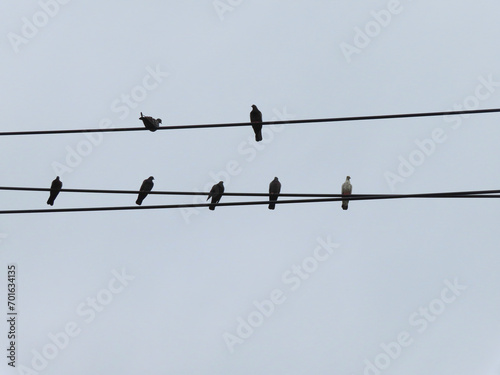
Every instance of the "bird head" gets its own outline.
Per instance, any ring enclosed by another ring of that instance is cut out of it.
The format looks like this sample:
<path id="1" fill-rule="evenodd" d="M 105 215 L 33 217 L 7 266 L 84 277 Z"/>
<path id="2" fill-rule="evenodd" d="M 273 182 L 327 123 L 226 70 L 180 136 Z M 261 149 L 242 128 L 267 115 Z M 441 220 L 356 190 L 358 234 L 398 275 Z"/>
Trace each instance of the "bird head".
<path id="1" fill-rule="evenodd" d="M 347 175 L 346 180 L 350 180 L 351 178 L 352 177 L 348 176 Z"/>
<path id="2" fill-rule="evenodd" d="M 223 181 L 220 181 L 218 184 L 222 186 L 223 185 Z"/>
<path id="3" fill-rule="evenodd" d="M 160 123 L 161 125 L 162 121 L 159 117 L 159 119 L 157 119 L 158 123 Z"/>
<path id="4" fill-rule="evenodd" d="M 154 180 L 154 177 L 152 176 L 149 177 L 150 180 Z"/>
<path id="5" fill-rule="evenodd" d="M 257 109 L 257 106 L 255 105 L 250 106 L 254 109 Z"/>

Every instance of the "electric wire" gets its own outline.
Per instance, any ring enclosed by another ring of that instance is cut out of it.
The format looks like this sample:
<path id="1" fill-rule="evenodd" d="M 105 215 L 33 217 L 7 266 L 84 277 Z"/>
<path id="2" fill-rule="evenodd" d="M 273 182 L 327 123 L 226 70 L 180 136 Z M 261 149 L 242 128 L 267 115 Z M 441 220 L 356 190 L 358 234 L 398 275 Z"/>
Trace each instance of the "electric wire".
<path id="1" fill-rule="evenodd" d="M 284 200 L 272 201 L 276 204 L 322 203 L 327 202 L 335 202 L 345 200 L 353 201 L 360 200 L 404 199 L 413 198 L 500 198 L 500 194 L 466 194 L 456 193 L 452 194 L 448 193 L 426 193 L 422 194 L 416 194 L 358 195 L 341 196 L 336 198 L 300 199 L 292 200 Z M 0 210 L 0 214 L 20 214 L 43 213 L 85 212 L 96 211 L 112 211 L 135 210 L 168 209 L 210 207 L 209 203 L 178 204 L 162 205 L 140 206 L 128 206 L 96 207 L 67 208 L 45 209 L 32 209 L 10 210 Z M 271 202 L 265 201 L 229 202 L 219 203 L 215 206 L 239 206 L 262 205 L 267 205 Z"/>
<path id="2" fill-rule="evenodd" d="M 369 197 L 439 197 L 444 196 L 467 195 L 500 194 L 500 189 L 496 190 L 484 190 L 464 191 L 433 193 L 402 194 L 356 194 L 349 196 L 353 198 L 360 196 Z M 126 194 L 135 195 L 142 192 L 138 190 L 97 189 L 62 188 L 59 193 L 83 193 L 106 194 Z M 279 197 L 332 198 L 345 197 L 341 194 L 304 193 L 303 193 L 280 193 Z M 147 194 L 156 195 L 174 195 L 197 196 L 208 196 L 209 192 L 177 191 L 158 191 L 152 190 Z M 0 191 L 31 191 L 50 192 L 52 188 L 21 187 L 7 186 L 0 186 Z M 239 192 L 233 193 L 229 192 L 225 192 L 223 196 L 269 197 L 269 193 L 253 193 Z"/>
<path id="3" fill-rule="evenodd" d="M 429 112 L 409 113 L 398 114 L 358 116 L 327 118 L 311 119 L 291 120 L 263 121 L 261 125 L 288 125 L 310 123 L 345 122 L 350 121 L 358 121 L 405 118 L 445 116 L 466 115 L 492 113 L 500 112 L 500 108 L 492 108 L 490 109 L 460 110 L 450 111 Z M 132 128 L 108 128 L 52 130 L 27 131 L 0 132 L 0 136 L 40 135 L 66 134 L 81 133 L 114 132 L 150 131 L 144 127 L 136 127 Z M 251 122 L 240 122 L 238 123 L 222 123 L 210 124 L 188 125 L 176 125 L 159 127 L 157 130 L 174 130 L 189 129 L 212 128 L 233 127 L 250 126 Z"/>

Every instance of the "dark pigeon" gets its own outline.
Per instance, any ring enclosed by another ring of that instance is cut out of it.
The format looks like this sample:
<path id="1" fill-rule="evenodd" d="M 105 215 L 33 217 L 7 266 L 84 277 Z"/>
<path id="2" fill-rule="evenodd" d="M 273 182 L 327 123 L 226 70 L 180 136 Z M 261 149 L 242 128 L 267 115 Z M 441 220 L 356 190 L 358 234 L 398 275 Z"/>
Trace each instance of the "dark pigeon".
<path id="1" fill-rule="evenodd" d="M 159 119 L 155 119 L 152 117 L 148 116 L 144 116 L 141 111 L 141 116 L 139 119 L 143 121 L 144 124 L 147 129 L 153 132 L 157 130 L 162 122 L 162 120 L 158 118 Z"/>
<path id="2" fill-rule="evenodd" d="M 60 191 L 62 187 L 62 183 L 59 178 L 59 176 L 58 175 L 54 181 L 53 179 L 51 186 L 50 195 L 47 201 L 47 204 L 53 206 L 54 202 Z"/>
<path id="3" fill-rule="evenodd" d="M 211 203 L 209 207 L 210 210 L 215 210 L 216 205 L 220 200 L 224 192 L 224 190 L 223 181 L 221 181 L 217 184 L 213 185 L 208 197 L 207 200 L 208 202 L 208 199 L 212 198 Z"/>
<path id="4" fill-rule="evenodd" d="M 276 176 L 273 181 L 270 183 L 269 188 L 269 197 L 270 203 L 268 207 L 271 211 L 275 209 L 275 203 L 271 203 L 277 201 L 281 188 L 281 184 Z"/>
<path id="5" fill-rule="evenodd" d="M 155 177 L 151 176 L 148 179 L 144 180 L 140 188 L 140 192 L 136 201 L 136 205 L 141 205 L 143 201 L 147 196 L 148 194 L 152 189 L 154 185 L 153 181 Z"/>
<path id="6" fill-rule="evenodd" d="M 262 141 L 262 114 L 258 109 L 256 105 L 252 105 L 252 110 L 250 113 L 250 120 L 252 124 L 252 127 L 255 133 L 255 139 L 257 142 Z"/>

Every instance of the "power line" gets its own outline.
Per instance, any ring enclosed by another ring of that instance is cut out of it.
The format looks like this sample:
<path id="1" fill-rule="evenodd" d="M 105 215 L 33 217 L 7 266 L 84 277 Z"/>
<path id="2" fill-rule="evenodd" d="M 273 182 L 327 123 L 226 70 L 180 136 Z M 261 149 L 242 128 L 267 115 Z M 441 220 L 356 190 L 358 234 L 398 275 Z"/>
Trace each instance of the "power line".
<path id="1" fill-rule="evenodd" d="M 111 211 L 134 210 L 166 209 L 183 208 L 191 208 L 210 207 L 208 203 L 200 204 L 179 204 L 163 205 L 141 206 L 104 207 L 72 208 L 48 209 L 0 210 L 0 214 L 18 214 L 41 213 L 85 212 L 96 211 Z M 500 195 L 484 194 L 457 194 L 451 195 L 447 193 L 431 193 L 429 194 L 386 195 L 352 195 L 348 197 L 348 201 L 359 200 L 401 199 L 414 198 L 500 198 Z M 272 202 L 278 204 L 290 204 L 311 203 L 334 202 L 345 200 L 347 197 L 341 197 L 337 198 L 324 198 L 312 199 L 290 200 L 284 200 Z M 268 205 L 270 201 L 252 201 L 248 202 L 235 202 L 219 203 L 215 206 L 238 206 L 261 205 Z"/>
<path id="2" fill-rule="evenodd" d="M 493 109 L 462 110 L 454 111 L 426 112 L 385 115 L 374 115 L 330 118 L 291 120 L 269 121 L 263 121 L 262 125 L 276 125 L 312 123 L 337 122 L 356 121 L 406 118 L 463 115 L 479 114 L 500 112 L 500 108 Z M 26 131 L 4 132 L 0 132 L 0 136 L 35 135 L 65 134 L 80 133 L 113 132 L 148 131 L 150 131 L 144 127 L 136 127 L 132 128 L 115 128 L 81 129 L 59 130 Z M 229 127 L 250 126 L 251 122 L 241 122 L 239 123 L 223 123 L 211 124 L 189 125 L 177 125 L 160 127 L 156 130 L 170 130 Z"/>
<path id="3" fill-rule="evenodd" d="M 67 192 L 72 193 L 91 193 L 114 194 L 137 194 L 141 192 L 137 190 L 121 190 L 99 189 L 63 189 L 60 190 L 61 193 Z M 200 192 L 178 191 L 151 191 L 147 194 L 160 195 L 193 195 L 208 196 L 209 192 Z M 279 195 L 285 197 L 340 197 L 342 194 L 303 194 L 285 193 Z M 51 192 L 50 188 L 15 187 L 14 187 L 0 186 L 0 190 L 19 191 L 36 191 Z M 232 193 L 228 192 L 223 194 L 226 196 L 245 196 L 268 197 L 270 193 Z"/>
<path id="4" fill-rule="evenodd" d="M 477 190 L 473 191 L 459 191 L 453 192 L 431 193 L 403 194 L 405 195 L 395 194 L 354 194 L 349 196 L 349 200 L 354 200 L 360 197 L 388 197 L 392 198 L 403 197 L 410 198 L 437 197 L 441 197 L 463 195 L 469 195 L 500 194 L 500 190 Z M 131 194 L 136 195 L 141 192 L 137 190 L 98 189 L 66 189 L 64 188 L 59 191 L 62 193 L 88 193 L 111 194 Z M 279 193 L 280 197 L 328 198 L 338 198 L 345 197 L 341 194 L 302 193 L 301 193 Z M 209 192 L 170 191 L 153 191 L 147 193 L 154 195 L 172 195 L 195 196 L 208 196 Z M 0 186 L 0 190 L 11 191 L 31 191 L 50 192 L 51 188 L 16 187 Z M 268 197 L 270 193 L 237 193 L 225 192 L 224 196 L 266 197 Z"/>

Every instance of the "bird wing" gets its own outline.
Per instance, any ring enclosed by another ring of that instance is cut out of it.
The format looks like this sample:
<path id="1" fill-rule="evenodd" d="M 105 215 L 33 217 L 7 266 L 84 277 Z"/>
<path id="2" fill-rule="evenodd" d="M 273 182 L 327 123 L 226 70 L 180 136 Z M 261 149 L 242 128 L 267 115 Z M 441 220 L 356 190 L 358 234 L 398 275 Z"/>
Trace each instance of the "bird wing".
<path id="1" fill-rule="evenodd" d="M 278 194 L 280 193 L 281 185 L 282 184 L 278 181 L 274 180 L 270 183 L 269 189 L 269 193 Z"/>
<path id="2" fill-rule="evenodd" d="M 253 109 L 250 114 L 251 123 L 252 122 L 262 122 L 262 114 L 259 110 L 255 109 Z"/>
<path id="3" fill-rule="evenodd" d="M 207 198 L 207 200 L 209 199 L 216 194 L 219 185 L 217 184 L 215 185 L 214 185 L 211 189 Z"/>
<path id="4" fill-rule="evenodd" d="M 140 191 L 144 191 L 147 192 L 151 191 L 153 186 L 153 182 L 147 179 L 145 180 L 144 180 L 141 186 Z"/>
<path id="5" fill-rule="evenodd" d="M 352 190 L 352 186 L 347 180 L 342 186 L 342 194 L 346 194 L 347 195 L 351 194 Z"/>

